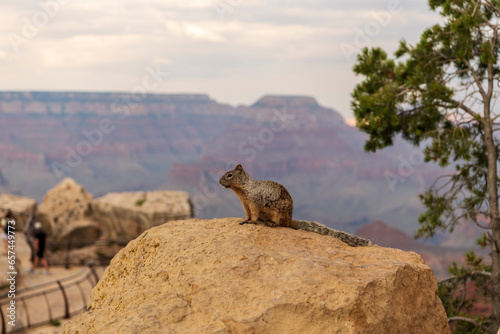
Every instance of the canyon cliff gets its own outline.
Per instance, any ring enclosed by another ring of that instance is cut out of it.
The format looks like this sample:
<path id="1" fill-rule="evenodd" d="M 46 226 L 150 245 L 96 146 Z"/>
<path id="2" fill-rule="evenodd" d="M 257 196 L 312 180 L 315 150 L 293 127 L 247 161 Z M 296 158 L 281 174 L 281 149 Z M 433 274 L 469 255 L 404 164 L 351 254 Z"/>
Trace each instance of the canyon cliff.
<path id="1" fill-rule="evenodd" d="M 315 220 L 334 228 L 340 228 L 352 232 L 365 223 L 380 219 L 411 234 L 416 230 L 416 221 L 421 208 L 416 195 L 442 171 L 436 167 L 424 164 L 419 150 L 397 140 L 395 147 L 373 154 L 367 154 L 363 149 L 365 137 L 356 129 L 345 124 L 340 114 L 334 110 L 320 105 L 312 96 L 264 96 L 251 105 L 232 106 L 218 102 L 203 94 L 146 94 L 51 92 L 0 92 L 0 193 L 10 193 L 36 198 L 39 202 L 47 190 L 67 177 L 71 177 L 97 197 L 110 192 L 159 190 L 186 190 L 192 197 L 197 217 L 206 218 L 232 216 L 242 216 L 243 212 L 237 198 L 218 186 L 218 177 L 236 163 L 242 163 L 255 179 L 270 179 L 285 184 L 296 204 L 294 213 L 297 219 Z"/>

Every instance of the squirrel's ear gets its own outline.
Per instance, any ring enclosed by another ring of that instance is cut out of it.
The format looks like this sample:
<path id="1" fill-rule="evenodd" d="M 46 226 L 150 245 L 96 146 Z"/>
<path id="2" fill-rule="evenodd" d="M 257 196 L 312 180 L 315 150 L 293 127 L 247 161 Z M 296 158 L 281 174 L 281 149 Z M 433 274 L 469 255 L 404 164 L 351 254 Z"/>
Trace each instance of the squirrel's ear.
<path id="1" fill-rule="evenodd" d="M 243 166 L 242 168 L 241 164 L 238 164 L 235 168 L 235 170 L 243 171 Z"/>

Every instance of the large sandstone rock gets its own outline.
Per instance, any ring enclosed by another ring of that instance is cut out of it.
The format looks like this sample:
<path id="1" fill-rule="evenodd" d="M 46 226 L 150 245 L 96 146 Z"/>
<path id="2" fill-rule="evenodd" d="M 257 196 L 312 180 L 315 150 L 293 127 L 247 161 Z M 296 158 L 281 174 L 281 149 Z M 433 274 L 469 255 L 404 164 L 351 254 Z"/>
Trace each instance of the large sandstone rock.
<path id="1" fill-rule="evenodd" d="M 109 238 L 135 238 L 145 230 L 172 220 L 188 219 L 193 217 L 193 210 L 190 198 L 188 193 L 179 191 L 153 191 L 151 192 L 131 192 L 109 193 L 102 197 L 95 200 L 92 204 L 93 215 L 103 229 L 104 237 Z"/>
<path id="2" fill-rule="evenodd" d="M 78 236 L 79 239 L 84 237 L 95 238 L 99 235 L 99 228 L 95 222 L 90 219 L 91 213 L 90 208 L 90 204 L 93 199 L 92 195 L 86 191 L 84 187 L 78 184 L 72 178 L 66 178 L 59 183 L 47 192 L 39 208 L 40 217 L 39 218 L 52 240 L 58 240 L 67 239 L 76 228 L 81 229 L 85 226 L 87 232 Z"/>
<path id="3" fill-rule="evenodd" d="M 375 246 L 353 248 L 332 237 L 286 228 L 272 228 L 262 225 L 239 225 L 240 219 L 228 218 L 224 219 L 174 221 L 151 229 L 132 241 L 116 255 L 92 293 L 88 311 L 84 311 L 65 326 L 62 333 L 338 333 L 450 333 L 446 315 L 437 294 L 437 283 L 432 271 L 417 254 Z"/>
<path id="4" fill-rule="evenodd" d="M 0 197 L 0 209 L 2 209 L 0 212 L 0 217 L 3 217 L 5 214 L 7 209 L 10 209 L 14 218 L 16 222 L 16 229 L 19 231 L 23 229 L 28 221 L 29 217 L 36 215 L 37 209 L 37 202 L 31 198 L 18 196 L 10 194 L 2 194 Z"/>

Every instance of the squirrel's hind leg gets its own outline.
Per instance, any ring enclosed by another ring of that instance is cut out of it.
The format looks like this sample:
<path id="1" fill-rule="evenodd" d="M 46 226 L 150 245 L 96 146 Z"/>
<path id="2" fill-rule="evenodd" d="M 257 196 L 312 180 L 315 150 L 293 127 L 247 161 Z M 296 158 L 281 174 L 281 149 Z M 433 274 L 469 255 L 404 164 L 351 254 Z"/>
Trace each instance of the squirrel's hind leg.
<path id="1" fill-rule="evenodd" d="M 272 221 L 265 221 L 265 223 L 264 221 L 265 225 L 270 227 L 274 227 L 278 226 L 277 224 Z"/>
<path id="2" fill-rule="evenodd" d="M 291 219 L 292 218 L 283 215 L 282 213 L 277 212 L 273 214 L 270 224 L 267 223 L 265 224 L 272 227 L 277 226 L 286 227 L 290 227 Z"/>

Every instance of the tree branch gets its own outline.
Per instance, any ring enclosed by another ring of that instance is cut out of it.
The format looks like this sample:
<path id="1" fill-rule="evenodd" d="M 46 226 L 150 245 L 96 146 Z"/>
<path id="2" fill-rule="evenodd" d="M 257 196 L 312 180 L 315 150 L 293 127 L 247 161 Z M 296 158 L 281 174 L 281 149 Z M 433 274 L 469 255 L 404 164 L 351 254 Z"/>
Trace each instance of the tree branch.
<path id="1" fill-rule="evenodd" d="M 473 271 L 469 274 L 465 275 L 465 277 L 479 275 L 485 276 L 489 278 L 491 278 L 492 274 L 490 272 L 482 271 Z M 452 275 L 445 278 L 441 279 L 437 281 L 438 284 L 443 283 L 447 281 L 451 281 L 452 280 L 460 278 L 454 275 Z"/>
<path id="2" fill-rule="evenodd" d="M 448 318 L 448 323 L 455 321 L 463 321 L 471 323 L 476 326 L 479 327 L 480 325 L 481 324 L 472 319 L 466 317 L 460 316 L 456 316 Z"/>
<path id="3" fill-rule="evenodd" d="M 482 80 L 479 78 L 476 72 L 467 59 L 463 59 L 462 61 L 466 64 L 470 71 L 472 75 L 480 93 L 484 100 L 485 99 L 486 99 L 487 94 L 484 90 L 481 83 Z"/>
<path id="4" fill-rule="evenodd" d="M 467 165 L 476 169 L 479 171 L 484 172 L 482 173 L 487 174 L 488 172 L 486 168 L 485 170 L 485 168 L 475 164 L 467 164 Z"/>
<path id="5" fill-rule="evenodd" d="M 494 11 L 495 11 L 498 16 L 500 16 L 500 12 L 499 8 L 498 8 L 492 4 L 489 0 L 485 0 L 484 3 Z"/>
<path id="6" fill-rule="evenodd" d="M 459 108 L 463 110 L 469 114 L 470 115 L 474 117 L 475 118 L 480 116 L 470 108 L 465 105 L 461 102 L 458 101 L 454 99 L 451 99 L 451 102 L 456 106 L 454 107 Z"/>
<path id="7" fill-rule="evenodd" d="M 491 230 L 493 229 L 489 226 L 484 226 L 477 222 L 478 221 L 473 220 L 474 223 L 480 228 L 486 230 Z M 486 216 L 487 213 L 479 211 L 476 213 L 479 213 Z"/>

